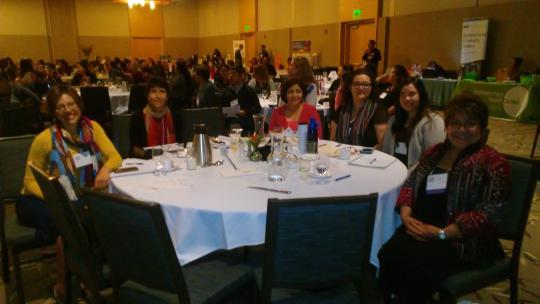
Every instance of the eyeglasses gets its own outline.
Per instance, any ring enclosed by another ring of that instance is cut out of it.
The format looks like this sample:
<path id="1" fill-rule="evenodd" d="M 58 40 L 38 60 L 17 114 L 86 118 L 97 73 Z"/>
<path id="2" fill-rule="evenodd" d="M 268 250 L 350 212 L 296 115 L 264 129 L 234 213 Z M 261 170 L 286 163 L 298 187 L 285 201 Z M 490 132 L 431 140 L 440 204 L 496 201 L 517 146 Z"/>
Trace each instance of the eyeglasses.
<path id="1" fill-rule="evenodd" d="M 72 110 L 79 107 L 78 106 L 76 103 L 67 103 L 69 104 L 61 105 L 57 105 L 55 109 L 57 112 L 62 113 Z"/>
<path id="2" fill-rule="evenodd" d="M 481 124 L 477 121 L 464 121 L 464 122 L 456 120 L 451 120 L 448 122 L 448 126 L 453 128 L 458 129 L 462 127 L 462 126 L 466 129 L 472 129 L 480 125 Z"/>
<path id="3" fill-rule="evenodd" d="M 352 86 L 356 88 L 366 89 L 371 87 L 372 86 L 371 83 L 367 83 L 363 82 L 362 83 L 358 82 L 354 82 L 353 81 Z"/>

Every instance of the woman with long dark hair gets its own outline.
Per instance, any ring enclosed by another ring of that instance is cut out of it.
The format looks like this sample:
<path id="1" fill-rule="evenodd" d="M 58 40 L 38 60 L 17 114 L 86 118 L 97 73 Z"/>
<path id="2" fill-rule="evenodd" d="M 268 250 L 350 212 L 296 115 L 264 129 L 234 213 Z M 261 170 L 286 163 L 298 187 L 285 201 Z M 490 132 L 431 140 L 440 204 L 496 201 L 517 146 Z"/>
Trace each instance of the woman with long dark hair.
<path id="1" fill-rule="evenodd" d="M 409 78 L 402 83 L 402 85 L 395 89 L 399 94 L 399 101 L 396 106 L 395 116 L 389 117 L 388 126 L 383 139 L 382 151 L 395 156 L 407 166 L 410 167 L 417 163 L 421 154 L 431 146 L 444 141 L 445 135 L 443 118 L 430 110 L 430 106 L 429 98 L 423 83 L 419 78 Z"/>

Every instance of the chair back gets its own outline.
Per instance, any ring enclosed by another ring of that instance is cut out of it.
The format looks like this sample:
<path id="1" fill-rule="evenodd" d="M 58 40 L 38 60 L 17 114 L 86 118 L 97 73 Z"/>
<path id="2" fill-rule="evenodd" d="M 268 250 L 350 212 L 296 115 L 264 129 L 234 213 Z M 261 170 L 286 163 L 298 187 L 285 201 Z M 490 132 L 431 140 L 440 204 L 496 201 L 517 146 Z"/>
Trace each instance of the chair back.
<path id="1" fill-rule="evenodd" d="M 80 91 L 84 106 L 84 114 L 92 118 L 93 115 L 100 115 L 111 112 L 110 99 L 108 89 L 109 88 L 101 86 L 99 87 L 80 87 Z"/>
<path id="2" fill-rule="evenodd" d="M 1 117 L 0 135 L 5 137 L 10 136 L 17 136 L 29 134 L 37 134 L 40 130 L 40 123 L 37 108 L 33 104 L 24 102 L 26 103 L 14 104 L 10 105 L 1 111 L 2 119 Z"/>
<path id="3" fill-rule="evenodd" d="M 111 194 L 98 192 L 83 188 L 83 200 L 88 205 L 95 230 L 112 272 L 116 289 L 125 281 L 130 280 L 150 288 L 178 294 L 179 303 L 189 303 L 189 297 L 179 262 L 168 231 L 160 204 L 149 202 L 143 202 Z"/>
<path id="4" fill-rule="evenodd" d="M 131 113 L 127 114 L 113 115 L 113 142 L 117 150 L 123 158 L 128 157 L 131 147 L 130 127 L 132 115 Z"/>
<path id="5" fill-rule="evenodd" d="M 98 263 L 99 257 L 94 256 L 88 237 L 80 218 L 80 214 L 68 196 L 66 191 L 57 177 L 51 177 L 40 168 L 33 163 L 29 163 L 30 168 L 44 196 L 47 205 L 51 212 L 54 222 L 62 237 L 65 251 L 65 256 L 68 268 L 80 278 L 88 288 L 92 288 L 94 294 L 98 294 L 100 282 L 101 263 Z"/>
<path id="6" fill-rule="evenodd" d="M 25 136 L 7 137 L 0 138 L 0 199 L 14 199 L 20 195 L 20 192 L 23 186 L 23 181 L 29 149 L 34 139 L 35 135 L 23 135 Z"/>
<path id="7" fill-rule="evenodd" d="M 112 120 L 111 106 L 110 99 L 107 87 L 81 87 L 80 90 L 84 105 L 83 114 L 95 121 L 99 123 L 103 128 L 107 134 L 109 138 L 112 138 L 113 133 Z"/>
<path id="8" fill-rule="evenodd" d="M 139 111 L 140 111 L 145 107 L 147 103 L 147 99 L 145 93 L 145 85 L 132 85 L 130 89 L 129 101 L 128 108 L 129 113 L 133 113 Z"/>
<path id="9" fill-rule="evenodd" d="M 225 121 L 222 113 L 222 109 L 218 107 L 212 107 L 208 108 L 181 109 L 178 113 L 181 125 L 181 140 L 184 142 L 192 141 L 194 132 L 193 127 L 194 124 L 204 124 L 206 125 L 209 136 L 214 136 L 223 135 L 225 132 Z"/>
<path id="10" fill-rule="evenodd" d="M 270 299 L 271 287 L 294 288 L 319 288 L 330 287 L 349 282 L 359 282 L 362 272 L 368 263 L 370 253 L 377 199 L 377 193 L 363 196 L 291 199 L 268 199 L 265 251 L 263 274 L 263 299 Z"/>
<path id="11" fill-rule="evenodd" d="M 506 155 L 511 168 L 511 190 L 510 201 L 504 211 L 503 219 L 499 227 L 501 238 L 509 240 L 521 242 L 527 222 L 530 209 L 535 190 L 538 171 L 539 169 L 538 162 L 530 159 Z"/>

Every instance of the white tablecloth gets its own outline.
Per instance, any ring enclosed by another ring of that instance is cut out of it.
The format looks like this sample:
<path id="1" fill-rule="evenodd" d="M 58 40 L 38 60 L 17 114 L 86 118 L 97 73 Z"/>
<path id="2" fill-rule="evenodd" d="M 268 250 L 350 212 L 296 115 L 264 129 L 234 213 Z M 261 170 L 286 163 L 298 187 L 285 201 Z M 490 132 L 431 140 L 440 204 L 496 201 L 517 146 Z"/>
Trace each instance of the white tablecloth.
<path id="1" fill-rule="evenodd" d="M 140 171 L 134 175 L 113 175 L 111 182 L 111 191 L 126 194 L 136 199 L 157 202 L 162 205 L 167 223 L 180 263 L 184 265 L 218 249 L 231 249 L 244 246 L 264 244 L 266 219 L 267 199 L 272 197 L 285 198 L 361 195 L 378 192 L 379 196 L 370 261 L 374 266 L 378 267 L 377 253 L 384 242 L 388 240 L 400 223 L 394 208 L 398 192 L 407 174 L 405 166 L 397 160 L 384 169 L 378 169 L 347 165 L 348 162 L 328 157 L 332 178 L 328 184 L 321 184 L 295 170 L 290 170 L 287 179 L 282 183 L 277 184 L 266 181 L 266 163 L 256 163 L 240 160 L 231 152 L 232 159 L 239 167 L 252 166 L 259 170 L 259 174 L 237 177 L 223 177 L 219 170 L 232 170 L 228 161 L 219 167 L 199 168 L 195 171 L 187 171 L 184 158 L 174 158 L 175 164 L 180 166 L 180 170 L 169 173 L 165 176 L 157 176 L 152 173 L 153 161 L 124 160 L 124 165 L 139 165 Z M 251 185 L 285 189 L 293 191 L 290 195 L 246 188 Z M 351 177 L 336 182 L 333 178 L 342 176 L 351 173 Z M 213 160 L 224 159 L 215 149 Z M 336 144 L 331 142 L 321 141 L 320 144 L 327 143 L 327 148 Z M 383 152 L 375 151 L 375 157 Z"/>

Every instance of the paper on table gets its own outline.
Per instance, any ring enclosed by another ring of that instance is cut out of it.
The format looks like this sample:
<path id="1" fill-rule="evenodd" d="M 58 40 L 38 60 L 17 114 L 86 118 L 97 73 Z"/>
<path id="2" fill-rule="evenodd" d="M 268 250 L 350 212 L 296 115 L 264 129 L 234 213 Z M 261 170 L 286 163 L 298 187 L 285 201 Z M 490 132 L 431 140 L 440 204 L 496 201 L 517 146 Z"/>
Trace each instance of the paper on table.
<path id="1" fill-rule="evenodd" d="M 240 105 L 238 104 L 236 104 L 230 107 L 224 107 L 222 108 L 223 114 L 227 116 L 228 117 L 237 117 L 237 115 L 235 115 L 241 111 Z"/>
<path id="2" fill-rule="evenodd" d="M 229 177 L 245 176 L 250 175 L 258 174 L 260 172 L 254 166 L 247 164 L 240 164 L 236 163 L 238 170 L 236 170 L 231 166 L 221 166 L 219 170 L 222 176 L 226 178 Z"/>
<path id="3" fill-rule="evenodd" d="M 373 168 L 386 168 L 397 159 L 385 153 L 375 153 L 377 154 L 363 155 L 359 156 L 359 157 L 354 159 L 349 162 L 350 165 L 354 165 Z"/>
<path id="4" fill-rule="evenodd" d="M 159 182 L 135 181 L 131 182 L 127 188 L 137 189 L 137 191 L 142 192 L 168 191 L 174 191 L 180 188 L 185 188 L 194 186 L 194 182 L 188 178 L 178 177 L 174 177 L 168 178 L 161 175 Z"/>

